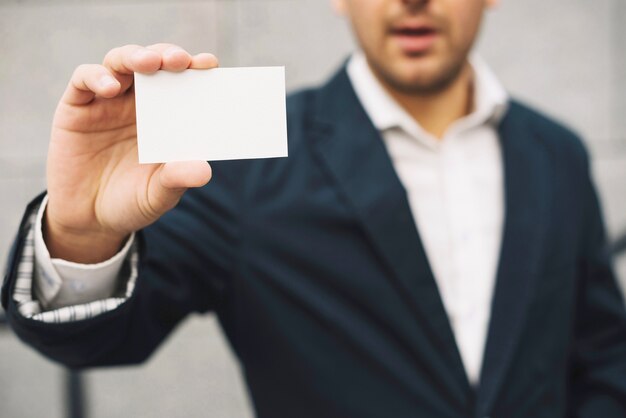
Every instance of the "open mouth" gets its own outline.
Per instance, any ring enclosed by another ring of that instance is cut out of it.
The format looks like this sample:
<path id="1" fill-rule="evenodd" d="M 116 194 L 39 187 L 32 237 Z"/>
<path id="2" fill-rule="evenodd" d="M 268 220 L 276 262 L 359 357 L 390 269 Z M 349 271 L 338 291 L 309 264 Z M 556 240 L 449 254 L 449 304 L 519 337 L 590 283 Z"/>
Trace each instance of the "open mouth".
<path id="1" fill-rule="evenodd" d="M 417 27 L 413 28 L 409 27 L 399 28 L 392 29 L 392 33 L 397 36 L 417 37 L 434 35 L 438 32 L 434 28 L 425 26 Z"/>
<path id="2" fill-rule="evenodd" d="M 427 25 L 403 25 L 392 28 L 390 32 L 391 36 L 397 43 L 402 51 L 406 54 L 413 55 L 426 53 L 432 48 L 438 37 L 439 32 L 435 27 Z"/>

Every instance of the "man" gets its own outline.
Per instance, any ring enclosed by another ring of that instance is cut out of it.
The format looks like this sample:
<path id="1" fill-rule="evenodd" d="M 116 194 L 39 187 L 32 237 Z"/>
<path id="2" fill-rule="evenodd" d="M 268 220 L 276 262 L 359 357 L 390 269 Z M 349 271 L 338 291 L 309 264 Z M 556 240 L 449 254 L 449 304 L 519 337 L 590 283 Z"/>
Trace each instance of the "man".
<path id="1" fill-rule="evenodd" d="M 604 229 L 583 146 L 573 133 L 511 99 L 483 63 L 469 56 L 484 10 L 496 0 L 338 0 L 335 7 L 350 19 L 361 50 L 323 87 L 294 94 L 288 100 L 289 159 L 212 163 L 215 177 L 205 162 L 138 166 L 132 73 L 216 67 L 216 59 L 208 54 L 191 55 L 174 45 L 128 46 L 110 51 L 103 64 L 78 67 L 55 114 L 48 159 L 48 192 L 29 205 L 11 256 L 2 300 L 17 335 L 46 355 L 73 368 L 142 362 L 188 312 L 214 310 L 241 363 L 259 417 L 626 417 L 626 314 L 605 247 Z"/>

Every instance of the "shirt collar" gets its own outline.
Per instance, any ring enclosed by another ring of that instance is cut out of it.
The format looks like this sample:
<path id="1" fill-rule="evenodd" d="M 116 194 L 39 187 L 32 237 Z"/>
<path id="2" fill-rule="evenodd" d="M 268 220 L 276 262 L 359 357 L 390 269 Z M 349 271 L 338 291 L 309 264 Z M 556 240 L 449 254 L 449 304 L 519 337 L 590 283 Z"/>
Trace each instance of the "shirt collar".
<path id="1" fill-rule="evenodd" d="M 385 90 L 372 72 L 362 52 L 356 52 L 351 56 L 347 66 L 347 72 L 356 94 L 375 127 L 381 132 L 393 128 L 401 128 L 413 136 L 420 138 L 431 137 Z M 465 117 L 458 120 L 451 129 L 466 129 L 485 124 L 497 123 L 506 111 L 508 100 L 508 94 L 488 66 L 478 55 L 472 54 L 469 59 L 474 73 L 474 102 L 473 111 Z"/>

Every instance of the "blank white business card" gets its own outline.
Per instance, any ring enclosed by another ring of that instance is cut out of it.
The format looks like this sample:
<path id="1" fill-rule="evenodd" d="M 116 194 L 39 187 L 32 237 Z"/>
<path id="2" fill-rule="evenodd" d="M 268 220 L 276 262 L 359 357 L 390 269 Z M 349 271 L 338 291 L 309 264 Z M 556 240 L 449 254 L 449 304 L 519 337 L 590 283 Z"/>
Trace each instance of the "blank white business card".
<path id="1" fill-rule="evenodd" d="M 284 67 L 244 67 L 240 68 L 218 68 L 207 70 L 186 70 L 182 72 L 159 71 L 152 74 L 135 73 L 135 91 L 139 163 L 157 163 L 173 161 L 202 160 L 208 161 L 238 159 L 284 157 L 288 154 L 287 137 Z"/>

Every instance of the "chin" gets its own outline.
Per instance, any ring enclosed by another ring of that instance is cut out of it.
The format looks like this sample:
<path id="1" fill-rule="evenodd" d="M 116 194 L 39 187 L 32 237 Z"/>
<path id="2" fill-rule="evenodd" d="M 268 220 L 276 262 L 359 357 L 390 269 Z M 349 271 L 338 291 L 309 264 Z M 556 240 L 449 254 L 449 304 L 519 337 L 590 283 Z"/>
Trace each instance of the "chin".
<path id="1" fill-rule="evenodd" d="M 441 83 L 441 72 L 434 70 L 431 68 L 420 66 L 413 66 L 392 69 L 387 74 L 386 81 L 397 89 L 409 92 L 422 92 L 436 90 L 438 85 Z"/>
<path id="2" fill-rule="evenodd" d="M 413 94 L 430 94 L 439 92 L 447 87 L 460 74 L 460 69 L 455 66 L 447 66 L 443 60 L 432 57 L 402 57 L 393 65 L 389 66 L 385 72 L 385 81 L 395 89 L 401 92 Z"/>
<path id="3" fill-rule="evenodd" d="M 430 94 L 434 94 L 444 89 L 445 84 L 438 82 L 440 80 L 422 77 L 417 78 L 409 78 L 400 80 L 396 80 L 393 84 L 394 88 L 399 92 L 406 94 L 426 95 Z"/>

